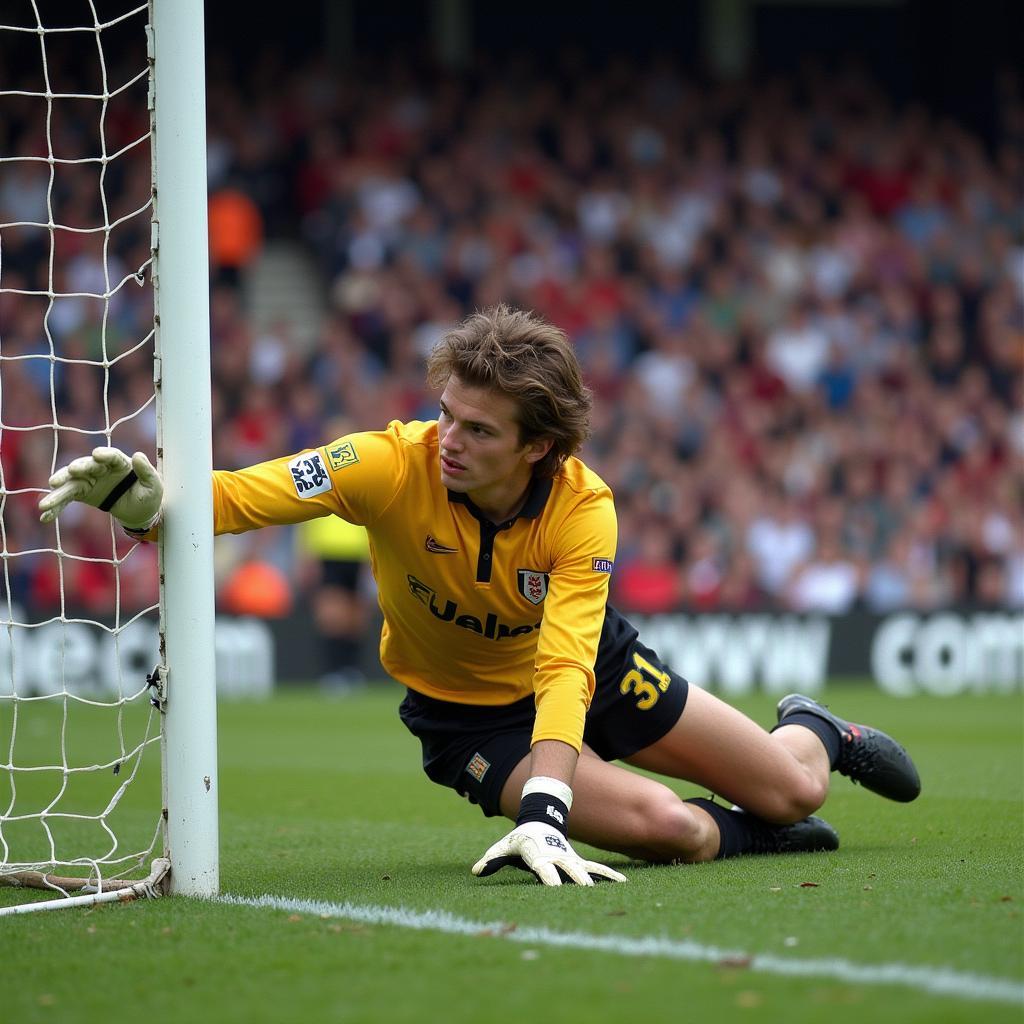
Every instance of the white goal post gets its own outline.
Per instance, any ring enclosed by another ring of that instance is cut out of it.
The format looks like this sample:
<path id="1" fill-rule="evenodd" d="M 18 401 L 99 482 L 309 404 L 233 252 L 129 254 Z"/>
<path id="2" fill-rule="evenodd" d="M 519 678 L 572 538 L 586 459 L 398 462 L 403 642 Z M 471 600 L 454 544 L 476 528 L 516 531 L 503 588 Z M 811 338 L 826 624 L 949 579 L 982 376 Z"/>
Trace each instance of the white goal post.
<path id="1" fill-rule="evenodd" d="M 160 894 L 212 896 L 219 888 L 211 456 L 211 424 L 203 0 L 82 0 L 69 24 L 66 4 L 23 0 L 0 8 L 0 915 Z M 166 485 L 159 547 L 159 582 L 147 607 L 121 606 L 131 580 L 145 572 L 153 547 L 130 542 L 103 514 L 80 506 L 48 528 L 34 522 L 34 507 L 54 469 L 97 445 L 136 446 L 142 436 L 152 446 Z M 84 570 L 109 584 L 112 607 L 82 611 L 74 589 Z M 10 902 L 11 887 L 48 889 L 53 899 Z M 48 607 L 32 589 L 36 579 L 51 580 L 55 595 Z M 85 649 L 104 663 L 88 680 L 81 669 Z M 140 377 L 148 360 L 153 379 L 149 396 L 136 393 Z M 134 66 L 125 71 L 118 46 L 126 37 Z M 138 184 L 138 168 L 148 152 L 151 177 Z M 120 251 L 124 231 L 146 240 Z M 145 793 L 152 811 L 139 811 L 137 793 Z M 134 116 L 141 128 L 126 136 Z M 5 102 L 16 112 L 5 122 Z"/>
<path id="2" fill-rule="evenodd" d="M 153 48 L 156 337 L 158 367 L 157 385 L 162 469 L 165 486 L 165 517 L 161 538 L 162 599 L 161 612 L 169 692 L 165 716 L 164 781 L 168 849 L 171 862 L 170 892 L 200 896 L 216 894 L 219 885 L 214 622 L 212 468 L 207 191 L 204 0 L 150 0 Z"/>

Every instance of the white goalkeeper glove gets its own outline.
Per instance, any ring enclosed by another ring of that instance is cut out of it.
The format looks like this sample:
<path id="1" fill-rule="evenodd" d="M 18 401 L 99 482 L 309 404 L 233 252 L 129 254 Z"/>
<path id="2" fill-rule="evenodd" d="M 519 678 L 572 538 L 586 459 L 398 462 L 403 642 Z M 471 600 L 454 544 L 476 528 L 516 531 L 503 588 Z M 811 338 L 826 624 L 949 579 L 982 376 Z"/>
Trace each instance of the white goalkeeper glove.
<path id="1" fill-rule="evenodd" d="M 163 488 L 162 480 L 144 453 L 138 452 L 131 458 L 116 448 L 96 447 L 91 455 L 81 457 L 55 472 L 48 481 L 51 491 L 39 501 L 40 520 L 45 523 L 52 522 L 73 501 L 80 501 L 108 512 L 132 533 L 143 533 L 153 527 L 160 517 Z"/>
<path id="2" fill-rule="evenodd" d="M 498 842 L 492 845 L 472 869 L 474 875 L 483 877 L 509 866 L 532 872 L 541 883 L 548 886 L 560 886 L 564 880 L 583 886 L 593 886 L 596 880 L 627 882 L 626 876 L 602 864 L 584 859 L 575 852 L 567 840 L 567 824 L 572 795 L 568 786 L 554 779 L 535 777 L 526 782 L 515 829 Z"/>

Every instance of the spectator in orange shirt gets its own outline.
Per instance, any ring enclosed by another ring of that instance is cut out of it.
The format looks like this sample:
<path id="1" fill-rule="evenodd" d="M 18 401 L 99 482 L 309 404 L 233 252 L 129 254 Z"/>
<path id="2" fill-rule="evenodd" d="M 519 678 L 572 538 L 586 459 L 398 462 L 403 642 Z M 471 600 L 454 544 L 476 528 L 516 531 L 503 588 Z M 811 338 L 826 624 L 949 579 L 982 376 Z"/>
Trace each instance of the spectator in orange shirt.
<path id="1" fill-rule="evenodd" d="M 208 212 L 211 270 L 211 274 L 216 283 L 235 286 L 239 284 L 241 272 L 254 260 L 262 248 L 264 231 L 263 218 L 258 207 L 244 192 L 229 186 L 214 193 L 209 199 Z"/>

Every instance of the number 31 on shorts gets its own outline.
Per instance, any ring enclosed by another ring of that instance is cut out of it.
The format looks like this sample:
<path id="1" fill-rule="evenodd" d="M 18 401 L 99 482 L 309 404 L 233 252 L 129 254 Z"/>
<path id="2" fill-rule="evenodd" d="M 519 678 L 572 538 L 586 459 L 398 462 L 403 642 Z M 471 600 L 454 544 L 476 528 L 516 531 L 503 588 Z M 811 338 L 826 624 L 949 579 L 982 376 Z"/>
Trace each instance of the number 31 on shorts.
<path id="1" fill-rule="evenodd" d="M 620 692 L 625 696 L 632 691 L 637 697 L 636 706 L 638 710 L 645 711 L 653 707 L 657 702 L 661 694 L 667 690 L 670 684 L 670 676 L 668 672 L 660 669 L 634 651 L 632 658 L 636 667 L 625 674 L 619 685 Z"/>

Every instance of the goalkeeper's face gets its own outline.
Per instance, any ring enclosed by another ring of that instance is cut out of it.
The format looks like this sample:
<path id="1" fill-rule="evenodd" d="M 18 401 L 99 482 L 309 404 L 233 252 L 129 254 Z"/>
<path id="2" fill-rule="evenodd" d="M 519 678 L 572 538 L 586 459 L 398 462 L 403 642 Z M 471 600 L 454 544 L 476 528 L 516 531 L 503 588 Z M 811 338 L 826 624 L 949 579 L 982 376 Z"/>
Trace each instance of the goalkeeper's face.
<path id="1" fill-rule="evenodd" d="M 453 376 L 448 382 L 441 397 L 438 424 L 441 480 L 450 490 L 468 495 L 484 512 L 495 512 L 500 516 L 512 514 L 516 509 L 512 507 L 524 496 L 531 480 L 533 465 L 545 455 L 551 446 L 551 441 L 522 443 L 518 418 L 518 408 L 514 400 L 500 392 L 468 385 Z"/>

